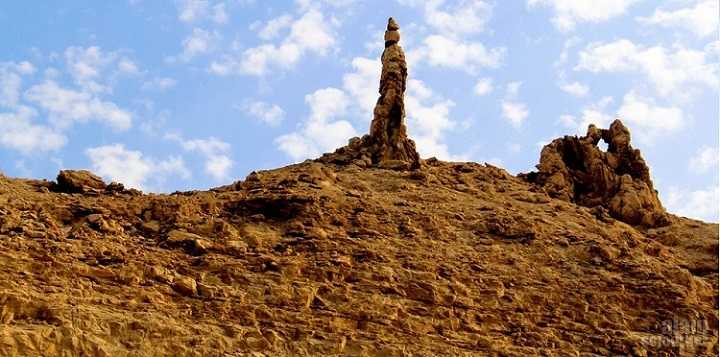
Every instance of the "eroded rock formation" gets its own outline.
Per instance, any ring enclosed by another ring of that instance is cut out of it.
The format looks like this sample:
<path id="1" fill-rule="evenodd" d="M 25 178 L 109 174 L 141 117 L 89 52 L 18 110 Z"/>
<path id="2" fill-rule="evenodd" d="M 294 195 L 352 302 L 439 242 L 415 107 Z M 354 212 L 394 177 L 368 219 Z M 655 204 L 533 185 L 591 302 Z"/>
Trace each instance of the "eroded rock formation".
<path id="1" fill-rule="evenodd" d="M 591 124 L 584 137 L 568 136 L 556 139 L 544 147 L 541 153 L 540 163 L 536 166 L 538 171 L 523 176 L 528 180 L 542 186 L 551 196 L 589 207 L 604 207 L 612 217 L 633 225 L 642 225 L 652 227 L 667 225 L 669 222 L 650 177 L 649 170 L 639 150 L 630 146 L 630 133 L 620 120 L 615 120 L 608 129 L 600 129 Z M 600 139 L 608 144 L 608 152 L 603 152 L 598 146 Z"/>
<path id="2" fill-rule="evenodd" d="M 101 191 L 105 190 L 107 186 L 103 180 L 98 176 L 87 170 L 61 170 L 57 177 L 57 183 L 54 188 L 54 191 L 68 193 L 83 193 L 94 190 Z"/>
<path id="3" fill-rule="evenodd" d="M 374 117 L 370 127 L 370 133 L 360 138 L 352 138 L 347 146 L 339 149 L 334 153 L 323 156 L 320 160 L 325 162 L 346 163 L 351 163 L 364 167 L 376 165 L 382 167 L 398 169 L 413 169 L 419 167 L 420 159 L 415 147 L 415 143 L 408 137 L 404 121 L 405 115 L 404 96 L 407 80 L 407 66 L 404 52 L 399 43 L 400 38 L 399 27 L 394 18 L 389 18 L 384 38 L 385 42 L 385 48 L 381 57 L 382 67 L 379 90 L 380 96 L 374 109 Z"/>
<path id="4" fill-rule="evenodd" d="M 48 186 L 53 192 L 84 194 L 130 194 L 137 195 L 142 193 L 135 189 L 126 189 L 122 183 L 113 182 L 107 184 L 98 176 L 87 170 L 61 170 L 58 175 L 56 181 Z"/>

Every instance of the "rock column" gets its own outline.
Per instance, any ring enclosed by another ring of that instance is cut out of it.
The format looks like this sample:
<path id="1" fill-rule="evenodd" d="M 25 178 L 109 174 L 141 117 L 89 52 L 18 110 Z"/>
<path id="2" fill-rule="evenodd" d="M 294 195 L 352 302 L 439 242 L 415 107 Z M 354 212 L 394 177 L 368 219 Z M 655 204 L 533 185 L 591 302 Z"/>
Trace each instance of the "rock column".
<path id="1" fill-rule="evenodd" d="M 382 55 L 382 69 L 379 90 L 380 95 L 374 110 L 374 116 L 370 129 L 370 136 L 372 148 L 372 160 L 374 164 L 382 164 L 389 161 L 402 161 L 407 163 L 413 168 L 419 166 L 419 157 L 413 141 L 407 137 L 406 127 L 404 121 L 405 117 L 404 96 L 407 80 L 407 68 L 404 51 L 399 44 L 400 36 L 399 27 L 393 18 L 389 18 L 386 32 L 384 37 L 385 41 L 385 48 Z"/>

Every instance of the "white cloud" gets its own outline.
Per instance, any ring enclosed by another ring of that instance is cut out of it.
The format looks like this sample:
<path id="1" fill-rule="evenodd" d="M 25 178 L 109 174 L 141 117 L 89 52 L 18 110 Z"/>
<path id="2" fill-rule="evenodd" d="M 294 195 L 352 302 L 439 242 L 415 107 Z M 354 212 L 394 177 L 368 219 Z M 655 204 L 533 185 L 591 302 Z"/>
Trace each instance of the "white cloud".
<path id="1" fill-rule="evenodd" d="M 178 17 L 181 21 L 190 23 L 196 21 L 205 16 L 208 12 L 209 4 L 209 0 L 182 0 L 178 5 Z"/>
<path id="2" fill-rule="evenodd" d="M 622 105 L 618 110 L 618 115 L 630 128 L 635 128 L 639 139 L 648 143 L 652 141 L 656 136 L 663 135 L 676 131 L 682 127 L 684 123 L 684 113 L 680 108 L 671 106 L 667 107 L 661 106 L 656 104 L 654 99 L 639 96 L 633 91 L 631 91 L 624 96 Z"/>
<path id="3" fill-rule="evenodd" d="M 483 96 L 488 94 L 493 91 L 493 86 L 492 79 L 490 78 L 482 78 L 480 79 L 479 79 L 474 87 L 474 93 L 479 96 Z"/>
<path id="4" fill-rule="evenodd" d="M 450 110 L 456 104 L 450 100 L 444 100 L 436 96 L 432 90 L 419 80 L 409 80 L 405 101 L 406 105 L 408 132 L 417 145 L 417 149 L 421 157 L 436 157 L 440 159 L 455 161 L 465 161 L 467 157 L 451 155 L 444 141 L 445 132 L 454 128 L 457 123 L 450 118 Z"/>
<path id="5" fill-rule="evenodd" d="M 583 108 L 579 117 L 567 114 L 561 116 L 558 121 L 564 126 L 571 129 L 575 129 L 578 134 L 585 134 L 589 125 L 593 124 L 602 128 L 607 128 L 614 118 L 619 117 L 623 122 L 640 141 L 650 145 L 657 137 L 673 133 L 684 126 L 685 117 L 683 112 L 679 107 L 658 105 L 654 99 L 638 95 L 635 91 L 631 89 L 623 98 L 622 102 L 614 114 L 607 114 L 612 112 L 607 108 L 614 100 L 610 97 L 606 97 Z"/>
<path id="6" fill-rule="evenodd" d="M 265 25 L 258 29 L 258 35 L 261 39 L 266 40 L 271 40 L 279 36 L 281 31 L 288 28 L 292 25 L 292 16 L 288 14 L 285 14 L 278 17 L 272 19 L 268 21 Z"/>
<path id="7" fill-rule="evenodd" d="M 329 6 L 336 8 L 341 8 L 346 7 L 354 3 L 357 0 L 295 0 L 295 2 L 298 6 L 300 10 L 304 11 L 312 8 L 316 9 L 322 6 L 322 5 Z"/>
<path id="8" fill-rule="evenodd" d="M 335 120 L 347 113 L 350 102 L 348 97 L 342 90 L 335 88 L 323 88 L 305 96 L 305 101 L 310 108 L 310 115 L 298 131 L 278 137 L 275 141 L 280 149 L 296 161 L 318 156 L 323 153 L 333 150 L 345 144 L 348 139 L 357 135 L 352 125 L 347 120 Z"/>
<path id="9" fill-rule="evenodd" d="M 586 134 L 589 125 L 593 124 L 601 128 L 607 128 L 614 118 L 614 116 L 607 114 L 607 108 L 614 100 L 610 97 L 603 97 L 598 101 L 584 107 L 578 117 L 568 114 L 560 115 L 559 122 L 566 128 L 575 130 L 576 133 L 582 135 Z"/>
<path id="10" fill-rule="evenodd" d="M 211 18 L 215 23 L 220 24 L 225 24 L 228 22 L 229 18 L 228 13 L 227 15 L 226 7 L 224 3 L 218 3 L 213 6 L 213 14 Z"/>
<path id="11" fill-rule="evenodd" d="M 218 2 L 214 4 L 208 0 L 178 0 L 178 19 L 183 22 L 188 23 L 193 23 L 205 20 L 210 20 L 217 24 L 226 24 L 229 19 L 225 2 Z"/>
<path id="12" fill-rule="evenodd" d="M 718 152 L 718 148 L 715 148 L 707 146 L 703 146 L 696 152 L 695 156 L 690 159 L 689 163 L 689 167 L 692 172 L 699 174 L 705 173 L 712 168 L 718 166 L 719 159 L 720 153 Z"/>
<path id="13" fill-rule="evenodd" d="M 305 54 L 313 54 L 323 56 L 335 45 L 335 36 L 333 32 L 334 22 L 327 20 L 321 12 L 315 9 L 310 9 L 290 25 L 290 34 L 279 44 L 266 43 L 259 46 L 246 49 L 238 56 L 226 55 L 221 61 L 213 61 L 209 68 L 210 72 L 219 75 L 240 74 L 262 76 L 273 68 L 288 69 L 293 67 Z"/>
<path id="14" fill-rule="evenodd" d="M 25 154 L 29 154 L 40 151 L 51 151 L 56 150 L 64 146 L 67 140 L 63 134 L 52 128 L 42 125 L 32 123 L 33 118 L 37 115 L 36 111 L 31 108 L 23 106 L 19 106 L 15 112 L 5 113 L 0 113 L 0 146 L 20 151 Z"/>
<path id="15" fill-rule="evenodd" d="M 697 0 L 692 7 L 686 7 L 673 10 L 667 10 L 660 8 L 656 9 L 652 16 L 646 17 L 638 17 L 637 21 L 643 24 L 650 25 L 655 25 L 663 27 L 675 27 L 684 29 L 690 31 L 699 37 L 704 37 L 713 35 L 717 38 L 718 26 L 718 14 L 720 10 L 717 0 Z"/>
<path id="16" fill-rule="evenodd" d="M 504 118 L 508 119 L 513 126 L 517 128 L 522 126 L 522 125 L 529 114 L 529 111 L 524 103 L 506 100 L 502 101 L 502 114 Z"/>
<path id="17" fill-rule="evenodd" d="M 196 152 L 202 155 L 205 159 L 205 172 L 214 179 L 218 181 L 224 180 L 229 178 L 229 172 L 234 163 L 229 156 L 231 147 L 228 143 L 213 137 L 205 139 L 195 139 L 185 140 L 182 136 L 174 134 L 167 134 L 164 138 L 178 142 L 184 150 L 190 152 Z"/>
<path id="18" fill-rule="evenodd" d="M 128 150 L 121 144 L 114 144 L 85 149 L 85 153 L 89 158 L 94 172 L 110 180 L 122 183 L 128 187 L 140 189 L 146 189 L 147 182 L 151 179 L 157 183 L 162 183 L 166 177 L 171 175 L 186 178 L 190 178 L 190 172 L 185 166 L 182 158 L 175 157 L 171 157 L 165 160 L 159 161 L 150 158 L 144 157 L 142 152 L 133 150 Z"/>
<path id="19" fill-rule="evenodd" d="M 574 96 L 579 97 L 583 97 L 589 95 L 589 87 L 583 84 L 576 81 L 569 83 L 561 81 L 558 85 L 563 91 Z"/>
<path id="20" fill-rule="evenodd" d="M 425 22 L 441 33 L 461 35 L 477 33 L 482 31 L 492 15 L 492 6 L 483 1 L 477 0 L 464 0 L 460 1 L 453 7 L 449 7 L 441 10 L 441 6 L 445 5 L 446 1 L 442 0 L 429 0 L 424 3 L 425 17 Z"/>
<path id="21" fill-rule="evenodd" d="M 664 194 L 662 201 L 670 212 L 683 216 L 699 219 L 712 222 L 718 222 L 718 218 L 720 198 L 720 188 L 717 185 L 698 190 L 693 190 L 683 189 L 676 187 L 670 187 L 666 194 Z"/>
<path id="22" fill-rule="evenodd" d="M 90 120 L 96 120 L 107 124 L 117 130 L 126 130 L 130 128 L 132 121 L 132 115 L 119 107 L 115 103 L 104 101 L 89 93 L 76 91 L 60 87 L 55 81 L 48 80 L 40 84 L 32 86 L 24 94 L 25 99 L 36 104 L 48 112 L 51 122 L 62 129 L 76 122 L 86 122 Z"/>
<path id="23" fill-rule="evenodd" d="M 33 74 L 35 72 L 35 68 L 31 63 L 24 61 L 19 63 L 11 62 L 6 62 L 0 63 L 0 106 L 13 108 L 17 105 L 20 98 L 20 92 L 22 85 L 22 76 Z"/>
<path id="24" fill-rule="evenodd" d="M 176 86 L 177 82 L 175 79 L 167 77 L 155 77 L 145 82 L 144 81 L 141 87 L 142 90 L 151 90 L 158 91 L 162 92 Z"/>
<path id="25" fill-rule="evenodd" d="M 183 40 L 182 45 L 183 49 L 180 55 L 180 59 L 187 62 L 196 56 L 210 52 L 214 47 L 219 37 L 218 32 L 212 32 L 199 28 L 194 28 L 191 34 Z"/>
<path id="26" fill-rule="evenodd" d="M 117 54 L 113 52 L 103 52 L 98 46 L 92 46 L 87 48 L 71 46 L 66 49 L 64 53 L 68 70 L 76 83 L 85 91 L 93 93 L 102 92 L 108 92 L 112 89 L 107 85 L 100 82 L 103 78 L 108 77 L 102 71 L 117 60 Z"/>
<path id="27" fill-rule="evenodd" d="M 592 43 L 579 53 L 579 62 L 574 70 L 586 70 L 594 73 L 607 72 L 639 72 L 646 76 L 655 86 L 656 91 L 663 96 L 668 96 L 674 94 L 682 97 L 688 95 L 696 86 L 718 87 L 718 63 L 711 58 L 711 53 L 678 47 L 670 50 L 662 46 L 647 47 L 639 46 L 626 39 L 623 39 L 608 43 Z M 707 50 L 712 52 L 712 47 Z"/>
<path id="28" fill-rule="evenodd" d="M 483 68 L 495 68 L 499 67 L 506 53 L 505 48 L 495 48 L 487 49 L 482 43 L 476 42 L 468 42 L 441 35 L 432 35 L 425 38 L 422 45 L 418 48 L 408 52 L 408 62 L 411 67 L 416 64 L 425 61 L 431 66 L 451 68 L 456 69 L 463 70 L 469 73 L 474 73 Z"/>
<path id="29" fill-rule="evenodd" d="M 274 104 L 270 104 L 260 101 L 252 101 L 244 104 L 242 108 L 246 113 L 267 124 L 273 126 L 279 125 L 284 118 L 285 112 L 282 108 Z"/>
<path id="30" fill-rule="evenodd" d="M 132 61 L 126 58 L 122 58 L 118 63 L 118 70 L 122 73 L 130 75 L 135 75 L 140 73 L 140 71 L 137 65 Z"/>
<path id="31" fill-rule="evenodd" d="M 526 104 L 517 100 L 517 98 L 522 82 L 516 82 L 511 82 L 507 84 L 505 97 L 501 102 L 502 114 L 503 118 L 507 119 L 513 127 L 517 128 L 521 127 L 529 115 L 529 110 Z"/>
<path id="32" fill-rule="evenodd" d="M 624 14 L 630 6 L 641 0 L 605 0 L 601 2 L 590 0 L 528 0 L 528 7 L 542 6 L 549 7 L 554 10 L 553 24 L 561 31 L 572 31 L 578 23 L 599 23 Z"/>
<path id="33" fill-rule="evenodd" d="M 0 67 L 0 106 L 13 107 L 17 105 L 20 97 L 20 91 L 22 84 L 22 80 L 20 75 L 14 72 L 13 72 Z"/>
<path id="34" fill-rule="evenodd" d="M 566 64 L 568 60 L 569 54 L 569 50 L 581 42 L 580 38 L 576 36 L 572 36 L 564 42 L 562 51 L 558 59 L 554 64 L 555 67 L 560 67 Z"/>
<path id="35" fill-rule="evenodd" d="M 343 87 L 356 101 L 362 112 L 361 114 L 369 121 L 372 117 L 373 110 L 378 98 L 378 85 L 381 72 L 381 61 L 362 57 L 355 57 L 352 61 L 353 72 L 347 73 L 343 76 Z"/>

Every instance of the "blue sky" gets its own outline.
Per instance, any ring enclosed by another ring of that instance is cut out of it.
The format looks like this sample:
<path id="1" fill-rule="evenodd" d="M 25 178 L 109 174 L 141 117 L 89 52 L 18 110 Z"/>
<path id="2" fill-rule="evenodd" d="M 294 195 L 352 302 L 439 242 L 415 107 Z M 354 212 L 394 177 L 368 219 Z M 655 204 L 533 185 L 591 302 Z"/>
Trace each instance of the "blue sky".
<path id="1" fill-rule="evenodd" d="M 718 5 L 716 0 L 594 0 L 469 1 L 465 0 L 396 1 L 324 0 L 271 1 L 250 0 L 6 1 L 0 8 L 0 170 L 10 176 L 53 178 L 61 168 L 88 168 L 110 180 L 154 192 L 209 188 L 244 178 L 252 170 L 278 167 L 326 153 L 367 131 L 377 93 L 384 26 L 389 15 L 398 20 L 410 69 L 407 102 L 409 134 L 416 140 L 421 156 L 494 163 L 516 173 L 534 169 L 542 144 L 563 134 L 583 134 L 589 122 L 605 126 L 618 115 L 632 129 L 634 146 L 643 151 L 664 204 L 673 212 L 717 222 L 719 197 L 718 184 Z"/>

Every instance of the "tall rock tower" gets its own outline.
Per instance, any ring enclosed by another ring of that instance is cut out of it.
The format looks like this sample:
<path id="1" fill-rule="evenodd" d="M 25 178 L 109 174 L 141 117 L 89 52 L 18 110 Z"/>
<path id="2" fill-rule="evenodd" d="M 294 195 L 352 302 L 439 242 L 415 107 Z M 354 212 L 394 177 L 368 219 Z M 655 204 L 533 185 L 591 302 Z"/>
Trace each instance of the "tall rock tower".
<path id="1" fill-rule="evenodd" d="M 404 51 L 399 44 L 400 37 L 399 26 L 393 18 L 389 18 L 384 38 L 385 42 L 385 48 L 381 57 L 382 67 L 379 90 L 380 95 L 374 110 L 374 116 L 370 129 L 370 135 L 374 149 L 372 159 L 373 163 L 381 163 L 388 160 L 399 160 L 410 163 L 414 167 L 419 166 L 419 157 L 413 141 L 407 137 L 407 130 L 404 122 L 405 116 L 404 96 L 407 80 L 407 68 Z"/>
<path id="2" fill-rule="evenodd" d="M 408 71 L 404 52 L 399 44 L 400 36 L 398 24 L 393 18 L 389 18 L 384 38 L 385 42 L 385 48 L 381 57 L 382 67 L 379 89 L 380 96 L 374 109 L 374 115 L 370 128 L 370 133 L 360 138 L 352 138 L 348 145 L 337 150 L 333 153 L 325 155 L 318 160 L 325 162 L 331 162 L 341 164 L 347 164 L 351 163 L 362 167 L 375 166 L 397 169 L 417 169 L 420 165 L 420 159 L 416 149 L 414 141 L 408 138 L 404 121 L 405 117 L 404 95 L 406 88 Z"/>

